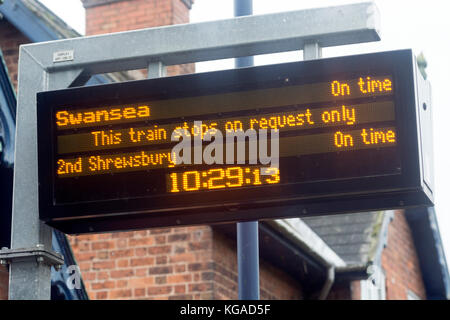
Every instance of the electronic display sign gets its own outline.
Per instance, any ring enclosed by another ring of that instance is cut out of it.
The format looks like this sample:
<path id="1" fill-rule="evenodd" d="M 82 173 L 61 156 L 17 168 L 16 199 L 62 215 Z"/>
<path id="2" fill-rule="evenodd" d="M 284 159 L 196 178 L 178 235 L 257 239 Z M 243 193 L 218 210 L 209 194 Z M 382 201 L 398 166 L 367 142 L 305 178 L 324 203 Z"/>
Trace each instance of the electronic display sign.
<path id="1" fill-rule="evenodd" d="M 300 216 L 310 214 L 327 214 L 432 204 L 431 141 L 423 141 L 431 135 L 421 133 L 425 127 L 430 130 L 428 101 L 421 103 L 418 87 L 420 83 L 412 51 L 397 51 L 204 73 L 44 92 L 37 95 L 39 188 L 40 218 L 49 224 L 67 233 L 76 233 L 136 229 L 157 226 L 167 226 Z M 269 154 L 276 155 L 276 165 L 267 161 Z M 186 142 L 181 152 L 174 148 L 182 142 Z M 266 161 L 261 160 L 261 149 L 266 149 L 264 154 Z M 243 134 L 240 147 L 238 134 Z"/>

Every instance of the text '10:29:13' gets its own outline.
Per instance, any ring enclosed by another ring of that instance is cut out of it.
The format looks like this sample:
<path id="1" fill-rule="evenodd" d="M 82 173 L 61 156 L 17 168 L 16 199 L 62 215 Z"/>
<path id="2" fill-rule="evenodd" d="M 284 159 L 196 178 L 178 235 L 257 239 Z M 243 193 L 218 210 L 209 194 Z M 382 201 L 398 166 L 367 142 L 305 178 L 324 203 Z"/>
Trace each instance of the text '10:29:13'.
<path id="1" fill-rule="evenodd" d="M 275 167 L 269 168 L 233 166 L 228 168 L 215 168 L 207 170 L 195 170 L 175 172 L 167 175 L 167 191 L 172 193 L 192 191 L 197 191 L 221 189 L 254 186 L 266 184 L 275 184 L 280 182 L 280 178 L 279 169 Z M 265 174 L 260 174 L 263 169 Z"/>

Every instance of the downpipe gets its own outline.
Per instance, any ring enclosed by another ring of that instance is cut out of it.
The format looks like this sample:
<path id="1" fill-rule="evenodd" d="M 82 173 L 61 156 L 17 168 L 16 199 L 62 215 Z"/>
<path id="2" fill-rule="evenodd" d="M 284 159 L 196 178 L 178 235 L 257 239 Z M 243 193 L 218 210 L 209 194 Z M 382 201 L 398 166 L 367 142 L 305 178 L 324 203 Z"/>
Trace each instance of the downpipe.
<path id="1" fill-rule="evenodd" d="M 335 278 L 335 270 L 334 266 L 330 266 L 327 271 L 327 278 L 321 290 L 320 291 L 318 298 L 318 300 L 324 300 L 327 298 L 330 291 L 334 282 Z"/>

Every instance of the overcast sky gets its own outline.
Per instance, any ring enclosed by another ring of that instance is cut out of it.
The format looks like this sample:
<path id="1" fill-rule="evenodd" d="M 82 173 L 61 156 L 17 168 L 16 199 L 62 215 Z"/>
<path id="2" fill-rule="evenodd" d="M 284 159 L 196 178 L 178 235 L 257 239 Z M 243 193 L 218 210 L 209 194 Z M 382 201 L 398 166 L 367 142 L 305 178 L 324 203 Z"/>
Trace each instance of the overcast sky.
<path id="1" fill-rule="evenodd" d="M 381 21 L 382 41 L 371 43 L 324 49 L 323 53 L 324 57 L 399 49 L 412 48 L 416 54 L 423 52 L 428 62 L 427 74 L 433 90 L 435 188 L 435 204 L 442 238 L 448 262 L 450 257 L 450 115 L 449 75 L 450 71 L 450 42 L 449 38 L 450 30 L 450 20 L 448 16 L 449 0 L 434 0 L 430 1 L 416 0 L 377 0 L 376 2 L 381 14 Z M 346 0 L 254 0 L 254 14 L 261 14 L 350 3 L 361 2 Z M 190 13 L 191 22 L 198 22 L 229 18 L 233 18 L 233 0 L 196 0 Z M 84 11 L 80 0 L 42 0 L 42 2 L 80 33 L 84 34 Z M 255 64 L 273 63 L 300 60 L 302 55 L 299 51 L 293 53 L 256 57 Z M 208 62 L 197 64 L 197 71 L 203 71 L 233 67 L 233 62 L 229 60 L 218 62 Z"/>

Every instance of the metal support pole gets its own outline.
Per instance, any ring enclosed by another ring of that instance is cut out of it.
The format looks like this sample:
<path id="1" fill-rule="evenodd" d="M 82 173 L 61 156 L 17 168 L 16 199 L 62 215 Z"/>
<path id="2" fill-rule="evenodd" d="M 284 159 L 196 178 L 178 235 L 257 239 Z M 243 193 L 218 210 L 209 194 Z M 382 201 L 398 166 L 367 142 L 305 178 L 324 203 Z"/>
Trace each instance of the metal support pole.
<path id="1" fill-rule="evenodd" d="M 252 221 L 246 222 L 237 223 L 237 244 L 238 266 L 238 298 L 241 300 L 259 300 L 259 264 L 258 221 Z"/>
<path id="2" fill-rule="evenodd" d="M 82 70 L 78 68 L 65 72 L 56 72 L 51 75 L 43 70 L 42 67 L 26 49 L 21 48 L 19 59 L 19 77 L 15 157 L 12 220 L 11 250 L 2 250 L 0 254 L 9 264 L 9 300 L 48 300 L 51 296 L 51 267 L 62 263 L 62 256 L 52 251 L 52 228 L 44 224 L 39 218 L 38 208 L 37 147 L 36 92 L 69 87 L 77 77 L 81 74 Z"/>
<path id="3" fill-rule="evenodd" d="M 258 221 L 251 221 L 249 222 L 245 222 L 237 223 L 237 245 L 238 267 L 238 296 L 240 300 L 259 300 L 260 295 L 259 282 L 259 248 L 258 225 Z M 252 14 L 252 0 L 234 0 L 234 13 L 236 17 Z M 235 67 L 237 68 L 253 66 L 254 62 L 253 56 L 236 58 L 235 63 Z"/>

